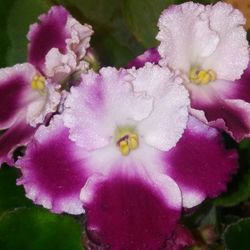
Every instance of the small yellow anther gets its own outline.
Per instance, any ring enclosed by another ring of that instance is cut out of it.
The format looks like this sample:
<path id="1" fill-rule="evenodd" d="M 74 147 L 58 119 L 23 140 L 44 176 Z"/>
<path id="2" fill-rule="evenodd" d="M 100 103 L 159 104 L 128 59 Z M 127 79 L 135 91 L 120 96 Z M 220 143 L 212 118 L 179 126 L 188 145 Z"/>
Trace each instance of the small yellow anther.
<path id="1" fill-rule="evenodd" d="M 129 138 L 128 139 L 128 144 L 129 148 L 133 150 L 137 148 L 138 146 L 138 139 L 136 134 L 131 134 Z"/>
<path id="2" fill-rule="evenodd" d="M 217 76 L 216 77 L 216 73 L 212 70 L 209 70 L 207 71 L 210 76 L 210 81 L 215 81 Z"/>
<path id="3" fill-rule="evenodd" d="M 138 141 L 138 137 L 137 135 L 132 128 L 125 127 L 123 128 L 118 128 L 116 132 L 116 134 L 117 146 L 118 146 L 120 151 L 123 156 L 127 156 L 130 152 L 132 150 L 133 150 L 137 149 L 139 144 Z"/>
<path id="4" fill-rule="evenodd" d="M 34 90 L 39 90 L 37 91 L 42 92 L 45 88 L 45 78 L 42 76 L 35 76 L 32 80 L 31 85 Z"/>
<path id="5" fill-rule="evenodd" d="M 198 76 L 200 80 L 200 84 L 203 84 L 204 85 L 210 82 L 210 78 L 211 78 L 209 74 L 210 73 L 208 73 L 205 71 L 199 71 L 203 73 L 201 75 L 199 72 Z"/>
<path id="6" fill-rule="evenodd" d="M 120 151 L 121 152 L 123 156 L 127 156 L 129 154 L 130 150 L 128 143 L 126 141 L 122 141 L 119 143 Z"/>
<path id="7" fill-rule="evenodd" d="M 216 73 L 212 70 L 207 70 L 209 71 L 203 70 L 201 70 L 197 67 L 192 67 L 189 72 L 189 77 L 190 81 L 198 85 L 205 85 L 215 80 L 216 80 Z"/>
<path id="8" fill-rule="evenodd" d="M 192 67 L 190 70 L 189 74 L 189 78 L 191 81 L 195 81 L 193 80 L 197 79 L 197 72 L 196 68 Z"/>

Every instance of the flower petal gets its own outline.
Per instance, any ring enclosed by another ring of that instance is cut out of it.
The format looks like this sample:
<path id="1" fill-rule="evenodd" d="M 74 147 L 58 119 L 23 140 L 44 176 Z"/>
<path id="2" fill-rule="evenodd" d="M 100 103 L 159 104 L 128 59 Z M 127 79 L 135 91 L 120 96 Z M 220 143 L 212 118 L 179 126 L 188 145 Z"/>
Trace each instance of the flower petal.
<path id="1" fill-rule="evenodd" d="M 65 112 L 64 119 L 66 126 L 70 128 L 70 138 L 80 146 L 90 150 L 106 146 L 111 141 L 115 131 L 118 126 L 130 125 L 130 123 L 141 120 L 148 116 L 152 109 L 153 99 L 142 94 L 135 94 L 128 78 L 130 78 L 125 69 L 119 71 L 114 68 L 102 68 L 99 75 L 93 72 L 90 72 L 82 75 L 82 81 L 80 86 L 71 88 L 71 94 L 68 98 L 65 105 L 68 109 Z"/>
<path id="2" fill-rule="evenodd" d="M 155 48 L 151 48 L 146 51 L 141 55 L 140 55 L 134 59 L 130 62 L 129 63 L 126 68 L 133 68 L 131 67 L 139 68 L 144 66 L 146 62 L 156 63 L 157 65 L 158 61 L 159 63 L 160 57 L 158 50 Z"/>
<path id="3" fill-rule="evenodd" d="M 226 185 L 229 180 L 238 167 L 237 154 L 235 150 L 227 150 L 224 145 L 220 133 L 215 129 L 200 122 L 195 117 L 190 117 L 187 129 L 185 131 L 182 137 L 175 147 L 168 152 L 164 153 L 163 158 L 166 168 L 166 174 L 173 178 L 181 189 L 184 206 L 189 208 L 199 204 L 207 197 L 214 197 L 226 190 Z"/>
<path id="4" fill-rule="evenodd" d="M 238 141 L 238 142 L 247 137 L 250 137 L 250 103 L 245 102 L 241 100 L 223 100 L 221 99 L 211 104 L 203 107 L 202 109 L 204 110 L 206 119 L 208 120 L 209 124 L 218 128 L 222 128 L 231 135 L 234 139 Z"/>
<path id="5" fill-rule="evenodd" d="M 235 81 L 225 81 L 224 85 L 223 86 L 219 86 L 220 88 L 219 90 L 215 89 L 215 91 L 219 91 L 223 89 L 224 91 L 221 95 L 221 97 L 223 93 L 223 100 L 224 98 L 229 99 L 240 99 L 250 103 L 250 83 L 249 85 L 250 79 L 250 66 L 248 66 L 248 67 L 244 72 L 240 79 Z"/>
<path id="6" fill-rule="evenodd" d="M 230 4 L 219 2 L 214 5 L 210 5 L 206 7 L 206 15 L 208 15 L 210 28 L 218 34 L 220 38 L 220 41 L 214 53 L 206 59 L 203 64 L 203 67 L 207 69 L 212 69 L 216 71 L 217 77 L 219 79 L 232 80 L 239 79 L 243 73 L 244 69 L 246 69 L 249 62 L 249 47 L 246 36 L 246 32 L 243 26 L 246 22 L 246 21 L 243 15 L 239 10 L 235 9 Z"/>
<path id="7" fill-rule="evenodd" d="M 33 98 L 33 93 L 31 86 L 32 79 L 35 75 L 35 70 L 33 66 L 29 64 L 19 64 L 9 68 L 4 68 L 0 70 L 0 107 L 1 105 L 0 114 L 0 129 L 4 129 L 9 127 L 13 124 L 20 114 L 27 106 Z"/>
<path id="8" fill-rule="evenodd" d="M 159 52 L 162 58 L 161 65 L 168 65 L 175 69 L 180 70 L 187 75 L 192 65 L 198 65 L 207 70 L 211 69 L 215 71 L 218 79 L 231 80 L 239 79 L 249 62 L 249 58 L 248 43 L 246 37 L 246 32 L 243 27 L 245 20 L 242 14 L 237 10 L 233 9 L 231 5 L 220 2 L 214 5 L 205 5 L 190 2 L 179 5 L 171 6 L 162 13 L 158 24 L 160 31 L 156 38 L 161 42 L 159 46 Z"/>
<path id="9" fill-rule="evenodd" d="M 117 173 L 107 178 L 99 176 L 92 176 L 82 190 L 81 196 L 87 215 L 87 228 L 88 234 L 91 240 L 103 247 L 108 247 L 112 249 L 159 249 L 174 230 L 178 219 L 180 215 L 181 203 L 181 195 L 178 187 L 173 180 L 166 176 L 161 175 L 153 177 L 139 176 L 135 174 L 131 176 L 115 172 Z M 118 164 L 116 168 L 122 168 Z M 134 169 L 134 166 L 127 166 Z"/>
<path id="10" fill-rule="evenodd" d="M 29 46 L 28 57 L 28 61 L 35 66 L 43 73 L 44 68 L 45 58 L 46 54 L 53 48 L 58 48 L 63 53 L 66 49 L 66 40 L 70 35 L 66 29 L 67 21 L 69 14 L 63 7 L 59 6 L 53 6 L 46 15 L 45 13 L 39 17 L 40 23 L 33 24 L 30 28 L 28 35 L 28 39 L 30 43 Z"/>
<path id="11" fill-rule="evenodd" d="M 198 86 L 190 85 L 191 105 L 191 113 L 199 119 L 204 122 L 208 123 L 212 126 L 222 129 L 229 133 L 233 138 L 239 141 L 246 137 L 250 137 L 250 105 L 248 101 L 248 81 L 247 83 L 248 76 L 246 72 L 242 79 L 234 82 L 230 81 L 224 81 L 218 80 L 214 82 L 211 85 L 199 88 Z"/>
<path id="12" fill-rule="evenodd" d="M 160 31 L 156 38 L 161 42 L 158 49 L 162 58 L 162 62 L 165 66 L 167 64 L 173 68 L 183 71 L 183 73 L 187 73 L 189 70 L 191 65 L 196 62 L 197 59 L 201 59 L 211 55 L 214 52 L 219 41 L 219 37 L 214 31 L 209 28 L 209 19 L 201 16 L 205 10 L 205 6 L 191 2 L 188 2 L 180 5 L 173 5 L 166 9 L 161 15 L 158 24 Z"/>
<path id="13" fill-rule="evenodd" d="M 12 153 L 18 146 L 25 145 L 30 141 L 36 130 L 36 128 L 32 127 L 31 126 L 27 124 L 25 120 L 21 120 L 19 121 L 18 121 L 2 135 L 0 137 L 0 165 L 4 162 L 9 163 L 7 164 L 12 165 L 14 163 L 12 157 Z"/>
<path id="14" fill-rule="evenodd" d="M 39 94 L 35 100 L 27 107 L 27 115 L 26 113 L 27 122 L 32 126 L 36 126 L 37 124 L 41 124 L 45 122 L 46 116 L 52 113 L 56 112 L 61 99 L 61 95 L 55 88 L 53 84 L 46 83 L 48 84 L 45 85 L 45 89 L 43 94 Z"/>
<path id="15" fill-rule="evenodd" d="M 86 24 L 83 25 L 80 23 L 75 19 L 70 16 L 69 17 L 67 23 L 67 27 L 66 27 L 69 31 L 71 35 L 70 36 L 66 41 L 68 49 L 69 50 L 73 51 L 75 53 L 79 60 L 83 58 L 86 54 L 87 50 L 90 46 L 90 42 L 91 36 L 93 33 L 92 27 L 90 25 Z"/>
<path id="16" fill-rule="evenodd" d="M 35 134 L 35 139 L 28 145 L 25 156 L 17 161 L 17 166 L 20 168 L 23 175 L 18 183 L 23 184 L 26 191 L 27 197 L 33 200 L 36 204 L 40 204 L 56 213 L 65 212 L 75 214 L 79 214 L 83 212 L 82 206 L 79 197 L 81 188 L 84 186 L 89 174 L 89 170 L 84 159 L 85 155 L 82 149 L 79 152 L 79 149 L 73 142 L 68 139 L 69 134 L 68 129 L 64 127 L 60 117 L 55 117 L 51 124 L 47 127 L 41 126 Z"/>
<path id="17" fill-rule="evenodd" d="M 185 129 L 188 117 L 188 110 L 189 100 L 188 93 L 184 87 L 180 84 L 182 81 L 174 75 L 171 71 L 166 68 L 161 68 L 160 66 L 147 63 L 144 67 L 136 70 L 134 69 L 128 71 L 136 78 L 132 81 L 135 92 L 145 92 L 149 95 L 154 97 L 154 106 L 153 111 L 148 118 L 140 122 L 138 129 L 146 142 L 150 145 L 165 151 L 173 147 L 177 142 Z"/>

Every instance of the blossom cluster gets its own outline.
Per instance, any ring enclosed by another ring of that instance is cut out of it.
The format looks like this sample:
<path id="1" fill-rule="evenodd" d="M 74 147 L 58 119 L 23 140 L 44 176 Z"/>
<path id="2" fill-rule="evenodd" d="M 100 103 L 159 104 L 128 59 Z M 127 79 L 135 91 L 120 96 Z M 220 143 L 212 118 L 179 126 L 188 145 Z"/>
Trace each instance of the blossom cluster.
<path id="1" fill-rule="evenodd" d="M 204 5 L 190 2 L 179 5 L 172 5 L 162 12 L 158 22 L 159 32 L 156 37 L 159 42 L 159 47 L 148 50 L 123 68 L 103 67 L 98 70 L 93 67 L 95 59 L 90 44 L 93 28 L 87 24 L 82 25 L 61 6 L 54 6 L 47 13 L 40 16 L 38 23 L 31 25 L 28 34 L 28 62 L 11 67 L 0 69 L 0 127 L 3 131 L 0 136 L 0 164 L 5 162 L 20 169 L 22 177 L 16 181 L 18 185 L 23 185 L 27 196 L 36 204 L 41 205 L 55 213 L 86 214 L 86 226 L 89 238 L 97 245 L 104 249 L 181 249 L 192 241 L 189 236 L 185 242 L 173 242 L 173 234 L 177 238 L 188 233 L 178 225 L 183 208 L 191 208 L 198 205 L 207 198 L 212 198 L 226 190 L 226 186 L 238 167 L 238 156 L 236 150 L 226 148 L 221 132 L 225 132 L 238 142 L 250 136 L 250 90 L 249 47 L 243 26 L 245 22 L 243 15 L 229 4 L 219 2 L 214 5 Z M 25 153 L 14 163 L 13 152 L 21 146 L 26 146 Z"/>

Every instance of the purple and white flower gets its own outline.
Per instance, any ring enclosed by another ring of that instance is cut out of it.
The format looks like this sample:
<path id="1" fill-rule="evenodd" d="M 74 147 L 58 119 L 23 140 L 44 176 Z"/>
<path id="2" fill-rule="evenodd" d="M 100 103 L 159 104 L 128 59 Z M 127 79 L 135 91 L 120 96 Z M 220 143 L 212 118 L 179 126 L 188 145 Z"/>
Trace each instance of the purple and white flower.
<path id="1" fill-rule="evenodd" d="M 115 249 L 138 249 L 142 246 L 146 249 L 159 249 L 176 228 L 182 206 L 192 207 L 200 203 L 207 197 L 214 197 L 224 190 L 228 181 L 237 168 L 237 153 L 233 150 L 226 150 L 218 131 L 203 124 L 188 114 L 189 98 L 180 78 L 165 68 L 148 63 L 143 68 L 126 70 L 122 69 L 102 68 L 98 74 L 91 71 L 87 74 L 83 74 L 81 84 L 71 88 L 71 92 L 66 101 L 66 109 L 62 115 L 53 117 L 48 127 L 40 126 L 27 148 L 26 155 L 16 162 L 23 174 L 18 183 L 24 185 L 27 196 L 35 202 L 57 213 L 65 212 L 75 214 L 86 212 L 88 235 L 95 243 Z"/>
<path id="2" fill-rule="evenodd" d="M 220 2 L 213 5 L 206 6 L 190 2 L 179 5 L 173 5 L 164 11 L 160 17 L 158 24 L 160 30 L 156 38 L 161 42 L 158 48 L 161 58 L 160 65 L 167 65 L 173 69 L 179 71 L 184 80 L 184 83 L 190 94 L 191 102 L 191 113 L 203 121 L 213 126 L 224 129 L 234 138 L 238 141 L 245 137 L 250 137 L 250 116 L 249 91 L 245 92 L 248 88 L 249 81 L 246 81 L 248 71 L 246 71 L 241 80 L 240 79 L 249 62 L 249 46 L 246 37 L 246 32 L 243 27 L 245 23 L 245 19 L 241 13 L 228 4 Z"/>
<path id="3" fill-rule="evenodd" d="M 71 16 L 63 7 L 55 6 L 50 9 L 48 13 L 40 16 L 40 23 L 31 25 L 28 35 L 29 42 L 28 57 L 28 63 L 18 64 L 12 67 L 0 69 L 0 130 L 7 130 L 0 137 L 0 166 L 2 162 L 13 163 L 11 156 L 14 149 L 20 145 L 26 145 L 36 130 L 36 126 L 43 123 L 47 115 L 51 113 L 56 112 L 61 99 L 61 94 L 60 85 L 65 78 L 78 71 L 85 72 L 89 65 L 84 59 L 88 49 L 90 37 L 93 33 L 92 28 L 88 25 L 82 25 Z"/>
<path id="4" fill-rule="evenodd" d="M 90 46 L 89 42 L 93 31 L 91 26 L 86 24 L 82 25 L 68 13 L 66 9 L 61 6 L 55 6 L 50 9 L 48 13 L 44 14 L 39 17 L 40 22 L 31 25 L 28 35 L 29 44 L 28 47 L 28 61 L 38 69 L 40 73 L 51 79 L 55 82 L 59 82 L 63 80 L 71 74 L 77 71 L 86 72 L 90 65 L 84 59 Z"/>
<path id="5" fill-rule="evenodd" d="M 47 82 L 43 76 L 38 76 L 36 70 L 33 65 L 27 63 L 23 64 L 19 64 L 9 68 L 0 69 L 0 103 L 1 107 L 0 112 L 0 129 L 7 129 L 0 137 L 0 164 L 3 162 L 13 163 L 11 156 L 14 149 L 19 146 L 27 143 L 36 130 L 36 125 L 42 123 L 44 120 L 46 115 L 57 110 L 56 108 L 60 101 L 60 94 L 56 92 L 53 86 Z"/>

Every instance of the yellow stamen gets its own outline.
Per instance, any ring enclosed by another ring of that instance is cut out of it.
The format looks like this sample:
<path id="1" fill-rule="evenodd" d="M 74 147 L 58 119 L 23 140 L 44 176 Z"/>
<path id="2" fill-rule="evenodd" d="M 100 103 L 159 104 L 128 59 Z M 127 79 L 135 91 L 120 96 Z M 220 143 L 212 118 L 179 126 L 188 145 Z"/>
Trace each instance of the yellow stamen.
<path id="1" fill-rule="evenodd" d="M 39 92 L 43 92 L 45 88 L 45 78 L 43 76 L 39 76 L 37 74 L 32 80 L 31 85 L 34 90 L 38 90 Z"/>
<path id="2" fill-rule="evenodd" d="M 125 141 L 121 141 L 119 144 L 120 152 L 121 152 L 123 156 L 127 156 L 129 154 L 130 150 L 130 149 L 127 142 Z"/>
<path id="3" fill-rule="evenodd" d="M 137 148 L 138 146 L 138 138 L 136 134 L 131 134 L 128 139 L 128 144 L 129 148 L 133 150 Z"/>
<path id="4" fill-rule="evenodd" d="M 134 150 L 138 148 L 139 142 L 138 137 L 136 133 L 134 133 L 134 130 L 130 128 L 118 128 L 116 132 L 116 141 L 120 151 L 123 156 L 127 156 L 130 152 L 132 150 Z"/>
<path id="5" fill-rule="evenodd" d="M 216 73 L 212 70 L 211 69 L 206 71 L 207 70 L 201 70 L 197 67 L 191 67 L 190 71 L 189 72 L 189 77 L 190 81 L 198 85 L 205 85 L 211 82 L 216 80 Z"/>
<path id="6" fill-rule="evenodd" d="M 215 81 L 216 79 L 216 74 L 213 70 L 209 70 L 207 71 L 211 78 L 211 81 Z"/>

